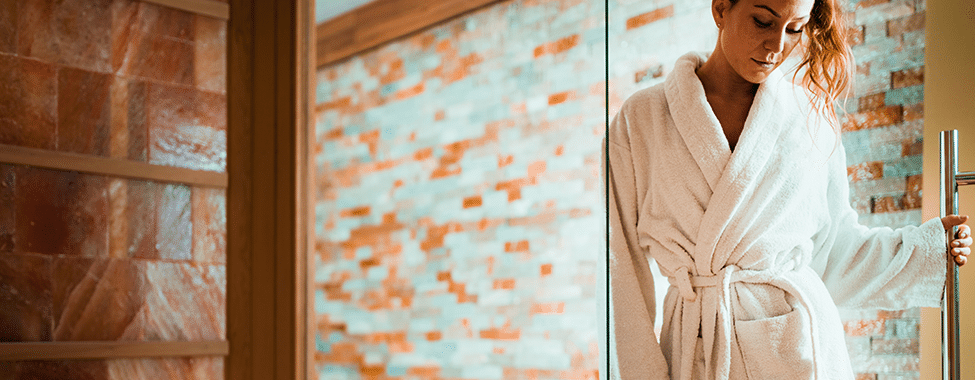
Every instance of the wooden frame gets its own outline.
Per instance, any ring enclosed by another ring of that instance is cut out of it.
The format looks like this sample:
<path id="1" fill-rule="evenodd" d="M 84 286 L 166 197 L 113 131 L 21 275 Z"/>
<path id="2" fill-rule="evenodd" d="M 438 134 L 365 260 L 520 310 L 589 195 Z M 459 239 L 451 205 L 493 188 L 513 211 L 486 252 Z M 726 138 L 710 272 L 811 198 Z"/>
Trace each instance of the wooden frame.
<path id="1" fill-rule="evenodd" d="M 137 358 L 179 357 L 216 356 L 226 356 L 228 352 L 228 341 L 178 342 L 125 342 L 107 341 L 103 342 L 28 342 L 4 343 L 3 348 L 0 352 L 0 361 L 51 360 L 83 360 Z"/>
<path id="2" fill-rule="evenodd" d="M 316 68 L 337 62 L 388 42 L 405 36 L 502 0 L 376 0 L 316 26 L 317 59 Z"/>
<path id="3" fill-rule="evenodd" d="M 225 20 L 229 19 L 229 4 L 212 0 L 141 0 L 141 1 L 153 3 L 190 12 Z"/>
<path id="4" fill-rule="evenodd" d="M 0 163 L 32 166 L 57 170 L 82 172 L 92 174 L 143 180 L 188 184 L 189 185 L 218 188 L 226 188 L 228 183 L 228 174 L 210 171 L 196 170 L 117 159 L 99 157 L 95 156 L 13 146 L 0 144 Z"/>
<path id="5" fill-rule="evenodd" d="M 228 192 L 227 328 L 230 347 L 225 367 L 225 378 L 234 380 L 267 379 L 305 379 L 311 372 L 312 334 L 306 323 L 311 312 L 308 277 L 309 218 L 307 197 L 310 184 L 308 152 L 311 64 L 312 2 L 305 0 L 264 1 L 260 0 L 231 0 L 228 34 L 228 169 L 230 177 Z"/>

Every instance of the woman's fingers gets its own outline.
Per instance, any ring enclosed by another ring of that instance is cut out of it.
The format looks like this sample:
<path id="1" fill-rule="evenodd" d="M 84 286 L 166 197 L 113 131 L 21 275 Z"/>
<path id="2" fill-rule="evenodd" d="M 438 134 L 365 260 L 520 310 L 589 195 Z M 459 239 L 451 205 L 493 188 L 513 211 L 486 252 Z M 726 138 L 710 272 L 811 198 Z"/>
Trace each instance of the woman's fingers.
<path id="1" fill-rule="evenodd" d="M 943 226 L 946 230 L 953 226 L 963 225 L 968 219 L 968 215 L 949 215 L 942 218 L 941 219 Z"/>

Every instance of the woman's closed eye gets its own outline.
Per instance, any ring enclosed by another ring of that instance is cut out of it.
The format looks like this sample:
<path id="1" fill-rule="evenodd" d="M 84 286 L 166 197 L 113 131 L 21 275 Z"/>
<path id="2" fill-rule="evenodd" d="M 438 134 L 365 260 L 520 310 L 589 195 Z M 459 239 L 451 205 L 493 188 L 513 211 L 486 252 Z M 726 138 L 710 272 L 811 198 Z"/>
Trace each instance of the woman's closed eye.
<path id="1" fill-rule="evenodd" d="M 771 22 L 764 22 L 759 19 L 758 17 L 754 18 L 753 19 L 756 25 L 760 28 L 765 29 L 770 27 L 774 24 Z M 793 30 L 794 29 L 786 29 L 786 32 L 792 34 L 798 34 L 803 32 L 802 28 L 801 28 Z"/>

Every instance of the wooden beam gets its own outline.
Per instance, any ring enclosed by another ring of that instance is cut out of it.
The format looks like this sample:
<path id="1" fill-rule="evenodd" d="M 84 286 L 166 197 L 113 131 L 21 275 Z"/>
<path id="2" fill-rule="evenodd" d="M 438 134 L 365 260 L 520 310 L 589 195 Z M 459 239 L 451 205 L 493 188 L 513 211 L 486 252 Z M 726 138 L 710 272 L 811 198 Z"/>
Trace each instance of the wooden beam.
<path id="1" fill-rule="evenodd" d="M 53 360 L 80 360 L 136 358 L 181 357 L 204 356 L 226 356 L 229 351 L 229 345 L 227 341 L 181 342 L 123 342 L 114 341 L 110 342 L 28 342 L 6 343 L 0 344 L 0 361 Z"/>
<path id="2" fill-rule="evenodd" d="M 198 170 L 151 164 L 134 161 L 30 148 L 0 144 L 0 163 L 30 166 L 56 170 L 69 171 L 133 179 L 177 183 L 197 186 L 219 188 L 226 188 L 228 184 L 228 174 L 219 172 Z"/>
<path id="3" fill-rule="evenodd" d="M 229 4 L 212 0 L 141 0 L 152 3 L 189 12 L 224 20 L 229 19 Z"/>
<path id="4" fill-rule="evenodd" d="M 398 39 L 491 4 L 506 0 L 376 0 L 316 26 L 317 54 L 317 67 L 335 63 L 393 40 Z"/>

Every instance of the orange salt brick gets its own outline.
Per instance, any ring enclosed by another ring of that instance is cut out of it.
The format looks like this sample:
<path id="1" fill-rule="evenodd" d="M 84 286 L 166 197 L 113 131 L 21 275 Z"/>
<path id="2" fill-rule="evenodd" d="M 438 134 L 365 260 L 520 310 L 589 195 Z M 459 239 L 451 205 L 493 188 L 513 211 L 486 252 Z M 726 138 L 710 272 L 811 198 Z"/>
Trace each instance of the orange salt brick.
<path id="1" fill-rule="evenodd" d="M 902 142 L 902 156 L 906 157 L 907 156 L 915 155 L 919 155 L 923 153 L 923 140 L 918 139 L 916 140 L 906 140 Z"/>
<path id="2" fill-rule="evenodd" d="M 885 324 L 884 320 L 854 320 L 843 322 L 845 331 L 848 336 L 872 336 L 883 335 L 885 331 Z"/>
<path id="3" fill-rule="evenodd" d="M 584 209 L 574 208 L 569 211 L 569 217 L 572 218 L 580 218 L 585 217 L 591 215 L 591 210 L 589 209 Z"/>
<path id="4" fill-rule="evenodd" d="M 525 252 L 529 251 L 529 241 L 525 240 L 514 242 L 505 242 L 505 252 Z"/>
<path id="5" fill-rule="evenodd" d="M 508 190 L 508 201 L 510 202 L 515 201 L 521 199 L 521 195 L 520 188 L 516 188 L 514 189 Z"/>
<path id="6" fill-rule="evenodd" d="M 843 131 L 853 131 L 884 126 L 894 125 L 903 121 L 904 117 L 903 107 L 899 105 L 894 105 L 849 115 L 846 116 L 842 127 Z"/>
<path id="7" fill-rule="evenodd" d="M 626 29 L 629 30 L 643 26 L 665 18 L 673 16 L 674 12 L 673 4 L 663 8 L 659 8 L 654 10 L 631 18 L 626 21 Z"/>
<path id="8" fill-rule="evenodd" d="M 448 271 L 442 271 L 437 273 L 437 280 L 440 281 L 451 281 L 451 273 Z"/>
<path id="9" fill-rule="evenodd" d="M 924 83 L 924 66 L 916 68 L 907 69 L 891 73 L 891 84 L 892 88 L 900 88 L 921 85 Z"/>
<path id="10" fill-rule="evenodd" d="M 527 173 L 529 177 L 534 177 L 544 172 L 546 168 L 546 161 L 536 161 L 529 165 L 527 169 Z"/>
<path id="11" fill-rule="evenodd" d="M 493 347 L 491 351 L 495 354 L 503 354 L 507 351 L 502 347 Z"/>
<path id="12" fill-rule="evenodd" d="M 877 380 L 878 374 L 874 373 L 857 373 L 855 376 L 855 380 Z"/>
<path id="13" fill-rule="evenodd" d="M 580 35 L 576 34 L 545 44 L 540 45 L 534 49 L 534 57 L 538 58 L 539 57 L 546 54 L 558 54 L 574 47 L 579 43 Z"/>
<path id="14" fill-rule="evenodd" d="M 514 289 L 515 283 L 514 279 L 508 278 L 510 279 L 500 279 L 494 280 L 493 285 L 493 289 L 504 289 L 509 290 Z"/>
<path id="15" fill-rule="evenodd" d="M 414 377 L 425 379 L 440 378 L 440 374 L 441 368 L 433 366 L 428 367 L 411 367 L 407 368 L 407 375 Z"/>
<path id="16" fill-rule="evenodd" d="M 380 263 L 378 259 L 376 258 L 369 258 L 360 261 L 360 266 L 362 269 L 366 269 L 373 266 L 378 266 Z"/>
<path id="17" fill-rule="evenodd" d="M 883 107 L 885 104 L 885 92 L 881 92 L 879 93 L 865 96 L 861 97 L 858 101 L 858 111 L 865 111 L 877 109 Z"/>
<path id="18" fill-rule="evenodd" d="M 913 104 L 915 105 L 904 106 L 904 112 L 903 117 L 905 121 L 919 120 L 924 118 L 924 109 L 923 104 Z"/>
<path id="19" fill-rule="evenodd" d="M 469 208 L 480 207 L 482 204 L 482 198 L 479 194 L 478 196 L 473 196 L 464 198 L 463 203 L 463 208 Z"/>
<path id="20" fill-rule="evenodd" d="M 562 314 L 564 311 L 564 302 L 559 302 L 555 303 L 536 303 L 532 305 L 531 310 L 531 314 Z"/>
<path id="21" fill-rule="evenodd" d="M 341 217 L 359 217 L 369 215 L 371 208 L 370 206 L 363 206 L 344 210 L 341 211 Z"/>
<path id="22" fill-rule="evenodd" d="M 550 95 L 548 99 L 548 105 L 555 105 L 560 104 L 564 102 L 569 99 L 572 95 L 570 91 L 565 91 L 567 92 L 562 92 Z"/>
<path id="23" fill-rule="evenodd" d="M 371 155 L 376 155 L 377 147 L 380 135 L 380 130 L 374 130 L 369 132 L 363 133 L 359 135 L 359 142 L 368 144 L 369 150 Z"/>
<path id="24" fill-rule="evenodd" d="M 379 379 L 378 378 L 384 375 L 386 371 L 384 365 L 371 365 L 373 366 L 365 365 L 360 365 L 359 372 L 369 378 Z"/>
<path id="25" fill-rule="evenodd" d="M 417 95 L 423 92 L 425 88 L 425 83 L 420 83 L 412 87 L 401 90 L 396 93 L 394 97 L 395 99 L 400 100 L 406 99 Z"/>
<path id="26" fill-rule="evenodd" d="M 510 330 L 506 327 L 500 329 L 494 328 L 489 329 L 480 331 L 479 334 L 482 339 L 510 340 L 518 340 L 520 337 L 520 329 Z"/>
<path id="27" fill-rule="evenodd" d="M 502 168 L 513 163 L 513 156 L 511 155 L 504 156 L 500 155 L 498 155 L 498 168 Z"/>
<path id="28" fill-rule="evenodd" d="M 916 209 L 921 208 L 922 196 L 921 198 L 922 180 L 922 175 L 914 175 L 912 176 L 908 176 L 906 180 L 906 193 L 904 197 L 903 205 L 905 209 Z"/>
<path id="29" fill-rule="evenodd" d="M 327 110 L 348 108 L 351 104 L 351 97 L 348 96 L 340 98 L 327 102 L 321 103 L 316 106 L 316 112 L 319 112 Z"/>
<path id="30" fill-rule="evenodd" d="M 414 154 L 414 160 L 419 161 L 432 157 L 433 149 L 429 147 L 416 151 Z"/>
<path id="31" fill-rule="evenodd" d="M 863 163 L 848 167 L 847 170 L 852 182 L 864 180 L 880 179 L 883 178 L 883 161 L 872 161 Z"/>
<path id="32" fill-rule="evenodd" d="M 341 138 L 344 134 L 344 131 L 342 127 L 338 127 L 340 128 L 336 128 L 329 131 L 324 135 L 324 139 L 328 140 Z"/>
<path id="33" fill-rule="evenodd" d="M 435 121 L 440 121 L 445 119 L 445 111 L 443 110 L 437 110 L 435 114 Z"/>
<path id="34" fill-rule="evenodd" d="M 400 187 L 404 185 L 404 181 L 402 179 L 398 179 L 394 182 L 393 187 L 396 188 Z"/>
<path id="35" fill-rule="evenodd" d="M 925 26 L 925 12 L 920 12 L 904 17 L 887 21 L 887 36 L 894 37 L 907 32 L 918 30 L 923 30 Z"/>
<path id="36" fill-rule="evenodd" d="M 885 213 L 899 211 L 903 209 L 900 199 L 902 197 L 885 196 L 880 197 L 875 197 L 871 198 L 871 213 Z"/>
<path id="37" fill-rule="evenodd" d="M 439 331 L 432 331 L 426 333 L 426 339 L 429 341 L 436 341 L 441 339 L 443 334 Z"/>
<path id="38" fill-rule="evenodd" d="M 890 0 L 861 0 L 861 1 L 857 3 L 856 7 L 857 9 L 866 8 L 882 4 L 885 4 L 890 2 Z"/>
<path id="39" fill-rule="evenodd" d="M 847 29 L 847 41 L 849 45 L 854 46 L 862 44 L 864 42 L 865 32 L 865 26 L 855 26 Z"/>
<path id="40" fill-rule="evenodd" d="M 556 149 L 555 152 L 555 156 L 561 156 L 563 153 L 564 155 L 564 147 L 563 145 L 559 145 Z"/>
<path id="41" fill-rule="evenodd" d="M 550 275 L 552 272 L 552 264 L 542 264 L 540 268 L 540 274 L 542 277 Z"/>

